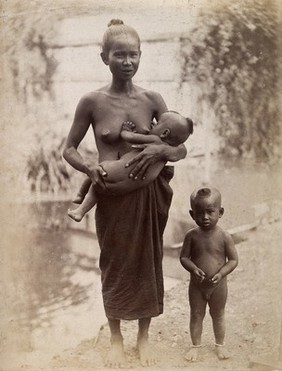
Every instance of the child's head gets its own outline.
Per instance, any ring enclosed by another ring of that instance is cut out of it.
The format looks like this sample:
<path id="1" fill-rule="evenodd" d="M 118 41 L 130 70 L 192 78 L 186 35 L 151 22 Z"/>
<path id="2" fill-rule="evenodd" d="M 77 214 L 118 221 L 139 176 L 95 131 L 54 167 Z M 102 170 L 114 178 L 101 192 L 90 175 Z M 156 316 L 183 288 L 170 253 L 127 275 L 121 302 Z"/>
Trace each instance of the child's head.
<path id="1" fill-rule="evenodd" d="M 135 29 L 127 25 L 125 25 L 123 21 L 119 19 L 113 19 L 108 23 L 108 28 L 104 34 L 102 42 L 102 53 L 107 56 L 112 45 L 114 41 L 115 41 L 120 38 L 125 37 L 129 35 L 136 39 L 139 51 L 140 51 L 140 39 L 138 34 Z"/>
<path id="2" fill-rule="evenodd" d="M 170 145 L 174 146 L 178 146 L 179 144 L 184 143 L 187 139 L 193 132 L 193 123 L 191 119 L 185 117 L 174 111 L 167 111 L 160 116 L 158 123 L 152 130 L 152 134 L 159 135 L 161 139 Z"/>
<path id="3" fill-rule="evenodd" d="M 224 210 L 221 206 L 221 195 L 219 191 L 215 188 L 209 187 L 202 187 L 193 191 L 190 197 L 191 209 L 190 214 L 197 224 L 201 228 L 205 230 L 209 230 L 213 228 L 217 224 L 218 220 L 223 216 Z"/>

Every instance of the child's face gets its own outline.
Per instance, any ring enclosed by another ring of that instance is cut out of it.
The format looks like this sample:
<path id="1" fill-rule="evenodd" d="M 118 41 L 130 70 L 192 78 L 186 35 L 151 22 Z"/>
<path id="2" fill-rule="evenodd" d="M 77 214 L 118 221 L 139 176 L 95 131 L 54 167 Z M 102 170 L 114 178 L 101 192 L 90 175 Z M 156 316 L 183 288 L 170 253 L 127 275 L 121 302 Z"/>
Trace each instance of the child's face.
<path id="1" fill-rule="evenodd" d="M 218 200 L 211 196 L 205 197 L 201 199 L 197 200 L 192 210 L 190 210 L 190 214 L 200 228 L 204 230 L 209 230 L 213 229 L 216 225 L 220 217 L 222 217 L 224 210 L 219 204 Z"/>
<path id="2" fill-rule="evenodd" d="M 134 34 L 128 33 L 123 33 L 125 34 L 113 36 L 113 39 L 111 43 L 111 46 L 107 55 L 105 53 L 101 53 L 101 56 L 105 64 L 108 65 L 113 75 L 114 76 L 122 80 L 129 80 L 134 76 L 138 69 L 141 53 L 139 46 L 139 42 Z"/>

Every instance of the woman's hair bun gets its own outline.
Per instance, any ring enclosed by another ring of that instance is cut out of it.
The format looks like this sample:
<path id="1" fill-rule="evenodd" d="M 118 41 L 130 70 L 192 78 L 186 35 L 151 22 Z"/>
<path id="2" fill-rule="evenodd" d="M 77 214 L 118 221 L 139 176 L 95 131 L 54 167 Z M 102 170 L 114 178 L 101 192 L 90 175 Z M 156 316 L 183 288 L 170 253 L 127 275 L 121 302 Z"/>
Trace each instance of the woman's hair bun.
<path id="1" fill-rule="evenodd" d="M 108 23 L 108 27 L 115 25 L 123 25 L 124 23 L 122 20 L 118 19 L 113 19 Z"/>

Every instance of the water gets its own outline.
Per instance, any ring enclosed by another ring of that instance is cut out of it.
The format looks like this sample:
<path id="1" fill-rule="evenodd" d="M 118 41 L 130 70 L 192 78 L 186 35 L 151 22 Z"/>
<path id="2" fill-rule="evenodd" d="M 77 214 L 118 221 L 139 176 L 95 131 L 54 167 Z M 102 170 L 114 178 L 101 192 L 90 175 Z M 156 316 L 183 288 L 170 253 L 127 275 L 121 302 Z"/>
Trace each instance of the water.
<path id="1" fill-rule="evenodd" d="M 41 364 L 68 348 L 74 348 L 84 340 L 95 338 L 102 324 L 107 323 L 103 308 L 101 294 L 100 272 L 98 267 L 99 251 L 98 243 L 92 231 L 86 232 L 79 229 L 82 225 L 69 220 L 66 216 L 67 203 L 63 202 L 59 203 L 46 202 L 40 204 L 16 205 L 10 205 L 6 209 L 9 216 L 3 226 L 3 255 L 2 286 L 5 299 L 1 307 L 1 313 L 3 333 L 1 345 L 3 359 L 11 368 L 11 352 L 21 355 L 20 363 L 34 364 L 36 359 Z M 165 256 L 164 264 L 170 272 L 165 279 L 165 288 L 169 289 L 178 282 L 177 277 L 172 270 L 174 265 L 167 261 L 172 259 L 176 263 L 175 257 Z M 94 225 L 94 219 L 90 225 Z"/>

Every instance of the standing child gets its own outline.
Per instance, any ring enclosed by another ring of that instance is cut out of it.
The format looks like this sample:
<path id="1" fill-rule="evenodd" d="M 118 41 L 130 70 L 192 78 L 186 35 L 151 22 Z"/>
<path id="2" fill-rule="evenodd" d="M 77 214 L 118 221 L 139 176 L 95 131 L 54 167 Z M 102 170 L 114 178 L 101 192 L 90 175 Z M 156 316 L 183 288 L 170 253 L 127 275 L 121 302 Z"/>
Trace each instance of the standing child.
<path id="1" fill-rule="evenodd" d="M 233 271 L 238 264 L 238 256 L 231 236 L 217 225 L 218 220 L 222 217 L 224 210 L 221 206 L 221 194 L 217 189 L 205 187 L 197 189 L 192 193 L 190 198 L 191 206 L 190 214 L 198 226 L 187 233 L 184 240 L 180 258 L 181 263 L 186 270 L 190 272 L 191 277 L 189 287 L 190 319 L 190 331 L 192 343 L 192 347 L 185 357 L 189 361 L 196 361 L 198 356 L 198 350 L 201 346 L 201 340 L 203 321 L 205 314 L 207 304 L 209 305 L 214 331 L 216 352 L 219 359 L 226 359 L 230 357 L 225 347 L 224 341 L 225 335 L 225 307 L 227 296 L 227 275 Z"/>

